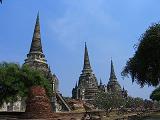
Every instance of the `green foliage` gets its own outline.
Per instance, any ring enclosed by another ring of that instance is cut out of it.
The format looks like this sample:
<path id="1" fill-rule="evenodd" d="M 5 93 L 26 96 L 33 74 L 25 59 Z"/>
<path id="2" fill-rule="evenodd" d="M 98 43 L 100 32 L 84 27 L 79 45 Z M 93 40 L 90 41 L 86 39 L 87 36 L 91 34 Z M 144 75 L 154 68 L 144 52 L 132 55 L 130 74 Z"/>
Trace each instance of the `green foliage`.
<path id="1" fill-rule="evenodd" d="M 160 109 L 160 101 L 154 101 L 153 104 L 154 108 L 159 109 Z"/>
<path id="2" fill-rule="evenodd" d="M 43 87 L 44 87 L 46 91 L 48 96 L 51 96 L 52 94 L 52 89 L 51 84 L 49 80 L 45 78 L 41 71 L 35 70 L 36 69 L 31 69 L 31 68 L 25 65 L 25 66 L 22 67 L 21 72 L 21 79 L 25 85 L 26 88 L 31 88 L 29 87 L 39 85 Z"/>
<path id="3" fill-rule="evenodd" d="M 101 92 L 97 94 L 94 102 L 94 105 L 100 109 L 108 111 L 107 110 L 111 108 L 113 109 L 114 108 L 139 108 L 144 107 L 145 103 L 145 101 L 141 98 L 137 97 L 135 98 L 128 96 L 127 98 L 123 98 L 120 94 L 114 93 L 112 94 L 110 93 Z"/>
<path id="4" fill-rule="evenodd" d="M 96 95 L 94 105 L 100 109 L 107 110 L 110 108 L 119 108 L 125 105 L 125 99 L 120 95 L 115 93 L 113 94 L 102 92 L 100 92 Z"/>
<path id="5" fill-rule="evenodd" d="M 129 96 L 128 96 L 126 100 L 125 108 L 126 106 L 126 108 L 130 108 L 134 107 L 133 102 L 134 104 L 134 98 Z"/>
<path id="6" fill-rule="evenodd" d="M 138 107 L 142 107 L 144 104 L 144 102 L 142 98 L 137 97 L 132 100 L 134 100 L 133 103 L 133 107 L 138 108 Z"/>
<path id="7" fill-rule="evenodd" d="M 14 63 L 10 63 L 2 62 L 4 63 L 0 63 L 0 104 L 1 106 L 4 102 L 8 103 L 9 102 L 13 102 L 17 101 L 20 97 L 22 98 L 27 97 L 29 88 L 33 86 L 37 85 L 41 86 L 45 88 L 48 96 L 51 96 L 52 92 L 51 83 L 50 85 L 49 80 L 46 79 L 41 72 L 38 71 L 27 66 L 22 66 L 22 67 L 19 65 Z"/>
<path id="8" fill-rule="evenodd" d="M 145 32 L 140 38 L 140 42 L 137 46 L 136 51 L 133 57 L 128 60 L 124 69 L 122 72 L 123 77 L 124 76 L 128 76 L 128 73 L 132 78 L 133 83 L 135 81 L 142 87 L 147 84 L 147 85 L 151 86 L 155 86 L 159 85 L 160 79 L 160 24 L 158 23 L 156 24 L 154 24 L 148 28 Z"/>
<path id="9" fill-rule="evenodd" d="M 108 110 L 111 106 L 111 102 L 109 100 L 108 101 L 109 95 L 104 92 L 100 92 L 102 93 L 98 93 L 95 98 L 94 105 L 100 109 Z"/>
<path id="10" fill-rule="evenodd" d="M 151 92 L 150 99 L 158 101 L 160 101 L 160 87 L 156 88 L 152 93 Z"/>
<path id="11" fill-rule="evenodd" d="M 136 97 L 136 98 L 128 96 L 125 100 L 125 104 L 126 102 L 125 107 L 128 108 L 139 108 L 144 107 L 145 103 L 145 102 L 142 98 Z"/>
<path id="12" fill-rule="evenodd" d="M 144 108 L 147 109 L 153 109 L 154 107 L 154 102 L 150 100 L 145 99 L 144 102 Z M 158 107 L 158 106 L 157 105 L 157 107 Z"/>

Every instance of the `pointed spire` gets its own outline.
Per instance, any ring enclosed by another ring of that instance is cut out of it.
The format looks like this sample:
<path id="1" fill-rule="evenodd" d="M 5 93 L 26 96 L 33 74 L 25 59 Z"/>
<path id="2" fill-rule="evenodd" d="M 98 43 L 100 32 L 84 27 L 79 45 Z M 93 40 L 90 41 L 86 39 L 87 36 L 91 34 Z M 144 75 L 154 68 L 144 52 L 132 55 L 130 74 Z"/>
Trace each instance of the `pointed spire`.
<path id="1" fill-rule="evenodd" d="M 123 87 L 123 91 L 125 91 L 124 85 Z"/>
<path id="2" fill-rule="evenodd" d="M 76 81 L 76 83 L 75 88 L 79 87 L 78 86 Z"/>
<path id="3" fill-rule="evenodd" d="M 100 85 L 102 85 L 102 80 L 100 78 Z"/>
<path id="4" fill-rule="evenodd" d="M 33 52 L 42 52 L 43 54 L 41 41 L 40 28 L 39 17 L 39 13 L 38 11 L 36 22 L 34 31 L 31 45 L 30 52 L 30 53 Z"/>
<path id="5" fill-rule="evenodd" d="M 110 80 L 116 80 L 117 79 L 114 71 L 114 67 L 112 59 L 111 60 L 111 69 L 110 76 Z"/>
<path id="6" fill-rule="evenodd" d="M 92 71 L 89 58 L 87 46 L 85 41 L 85 48 L 84 59 L 84 63 L 82 72 L 92 72 Z"/>
<path id="7" fill-rule="evenodd" d="M 48 68 L 48 72 L 51 73 L 51 69 L 49 65 Z"/>

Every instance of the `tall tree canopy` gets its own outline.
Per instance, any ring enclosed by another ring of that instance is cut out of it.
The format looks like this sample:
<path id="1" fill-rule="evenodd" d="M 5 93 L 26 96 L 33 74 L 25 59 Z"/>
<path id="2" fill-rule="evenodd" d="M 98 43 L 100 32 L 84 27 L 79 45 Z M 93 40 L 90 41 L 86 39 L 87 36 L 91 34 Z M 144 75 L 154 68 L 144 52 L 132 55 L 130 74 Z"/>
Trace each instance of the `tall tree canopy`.
<path id="1" fill-rule="evenodd" d="M 160 101 L 160 87 L 156 88 L 152 93 L 151 92 L 150 99 L 158 101 Z"/>
<path id="2" fill-rule="evenodd" d="M 122 72 L 123 77 L 124 76 L 128 76 L 128 73 L 132 78 L 133 83 L 135 81 L 143 87 L 144 85 L 155 86 L 159 85 L 160 81 L 160 24 L 158 23 L 156 23 L 152 25 L 145 31 L 145 33 L 141 35 L 139 43 L 136 48 L 136 51 L 133 57 L 128 60 L 124 69 Z"/>
<path id="3" fill-rule="evenodd" d="M 38 85 L 44 87 L 46 90 L 49 97 L 52 93 L 51 85 L 47 79 L 41 73 L 41 72 L 34 69 L 32 69 L 27 66 L 21 66 L 17 64 L 13 63 L 7 63 L 3 62 L 5 63 L 0 63 L 0 107 L 5 101 L 6 103 L 10 102 L 14 102 L 18 100 L 20 96 L 21 98 L 26 97 L 27 97 L 29 88 L 35 85 Z"/>

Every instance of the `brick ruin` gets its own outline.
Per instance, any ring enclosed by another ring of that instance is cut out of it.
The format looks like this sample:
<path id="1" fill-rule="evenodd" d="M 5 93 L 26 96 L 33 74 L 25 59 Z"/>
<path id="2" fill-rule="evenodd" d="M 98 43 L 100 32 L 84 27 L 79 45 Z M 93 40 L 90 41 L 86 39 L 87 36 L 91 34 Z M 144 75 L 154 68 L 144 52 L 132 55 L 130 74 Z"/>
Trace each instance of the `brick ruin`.
<path id="1" fill-rule="evenodd" d="M 21 116 L 21 118 L 30 119 L 40 119 L 53 118 L 52 109 L 50 101 L 47 95 L 46 94 L 45 89 L 39 86 L 34 86 L 30 88 L 28 97 L 26 101 L 26 109 L 25 113 Z"/>

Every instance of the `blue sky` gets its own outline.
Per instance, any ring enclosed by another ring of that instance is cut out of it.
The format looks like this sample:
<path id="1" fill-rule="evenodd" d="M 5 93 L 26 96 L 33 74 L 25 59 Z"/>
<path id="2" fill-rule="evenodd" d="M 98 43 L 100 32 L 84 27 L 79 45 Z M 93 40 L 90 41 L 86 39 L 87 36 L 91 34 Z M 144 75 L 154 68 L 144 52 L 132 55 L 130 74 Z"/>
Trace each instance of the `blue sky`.
<path id="1" fill-rule="evenodd" d="M 138 39 L 148 26 L 155 22 L 159 22 L 160 19 L 159 0 L 83 0 L 47 0 L 43 1 L 37 0 L 3 0 L 3 3 L 0 7 L 0 61 L 17 62 L 21 64 L 23 63 L 29 50 L 37 13 L 39 11 L 40 15 L 41 33 L 43 48 L 44 53 L 53 73 L 57 75 L 60 81 L 60 91 L 65 96 L 71 96 L 71 91 L 79 77 L 83 64 L 84 42 L 87 42 L 92 68 L 98 80 L 101 78 L 104 84 L 108 82 L 110 71 L 110 61 L 112 56 L 117 77 L 120 84 L 128 90 L 130 96 L 148 98 L 153 88 L 148 86 L 141 88 L 135 83 L 132 84 L 130 77 L 123 80 L 121 76 L 121 72 L 128 58 L 132 57 L 134 53 L 134 44 L 138 43 Z"/>

